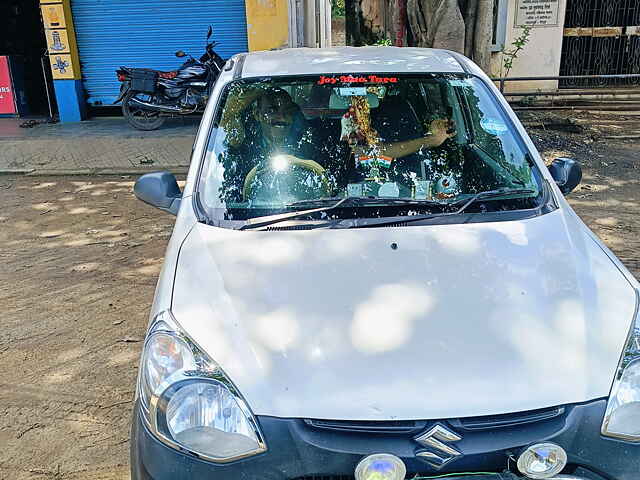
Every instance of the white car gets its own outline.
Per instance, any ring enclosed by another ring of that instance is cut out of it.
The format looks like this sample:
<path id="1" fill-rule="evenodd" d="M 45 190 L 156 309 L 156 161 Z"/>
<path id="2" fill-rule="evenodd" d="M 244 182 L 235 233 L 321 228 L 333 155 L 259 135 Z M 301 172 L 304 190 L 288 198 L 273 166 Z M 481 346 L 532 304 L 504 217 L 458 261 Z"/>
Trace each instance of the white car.
<path id="1" fill-rule="evenodd" d="M 396 480 L 415 477 L 463 480 L 569 479 L 576 480 L 638 480 L 640 476 L 640 334 L 637 281 L 576 215 L 564 198 L 582 179 L 578 163 L 560 158 L 547 168 L 516 116 L 485 74 L 469 60 L 452 52 L 419 48 L 350 47 L 331 49 L 294 49 L 237 55 L 228 62 L 214 88 L 197 135 L 186 185 L 181 192 L 173 175 L 163 172 L 141 176 L 134 189 L 141 200 L 178 215 L 155 296 L 141 362 L 131 438 L 132 479 Z"/>

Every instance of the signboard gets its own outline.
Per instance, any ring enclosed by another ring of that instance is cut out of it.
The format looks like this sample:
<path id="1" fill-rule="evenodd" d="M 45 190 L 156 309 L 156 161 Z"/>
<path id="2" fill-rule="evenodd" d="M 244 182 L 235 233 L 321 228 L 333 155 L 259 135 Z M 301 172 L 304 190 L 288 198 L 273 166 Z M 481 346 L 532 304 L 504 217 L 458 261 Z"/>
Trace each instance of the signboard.
<path id="1" fill-rule="evenodd" d="M 70 53 L 70 48 L 67 31 L 65 30 L 45 30 L 49 54 L 51 55 L 59 53 Z"/>
<path id="2" fill-rule="evenodd" d="M 41 6 L 42 13 L 44 25 L 46 29 L 55 29 L 66 28 L 65 15 L 64 10 L 62 4 L 47 4 Z"/>
<path id="3" fill-rule="evenodd" d="M 75 74 L 71 55 L 67 54 L 50 54 L 49 59 L 51 66 L 54 79 L 75 79 Z"/>
<path id="4" fill-rule="evenodd" d="M 559 25 L 559 0 L 516 0 L 516 14 L 515 27 L 550 27 Z"/>
<path id="5" fill-rule="evenodd" d="M 47 42 L 50 63 L 52 71 L 52 75 L 55 80 L 63 80 L 80 79 L 80 67 L 71 12 L 70 0 L 40 0 L 40 4 Z"/>
<path id="6" fill-rule="evenodd" d="M 14 96 L 12 86 L 12 82 L 10 74 L 8 58 L 5 56 L 0 56 L 0 114 L 13 114 L 17 113 L 15 107 Z"/>

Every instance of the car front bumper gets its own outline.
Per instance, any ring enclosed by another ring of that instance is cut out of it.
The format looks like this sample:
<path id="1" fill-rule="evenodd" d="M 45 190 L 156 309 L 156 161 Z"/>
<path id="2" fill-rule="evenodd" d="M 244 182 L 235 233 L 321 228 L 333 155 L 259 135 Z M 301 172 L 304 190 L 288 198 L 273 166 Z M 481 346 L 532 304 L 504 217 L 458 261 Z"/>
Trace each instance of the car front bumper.
<path id="1" fill-rule="evenodd" d="M 604 437 L 599 433 L 606 405 L 605 399 L 582 404 L 565 406 L 562 414 L 552 418 L 521 425 L 468 431 L 460 428 L 460 424 L 447 420 L 438 422 L 451 427 L 464 438 L 456 446 L 463 454 L 438 471 L 415 455 L 418 446 L 414 440 L 415 435 L 362 433 L 319 429 L 300 419 L 286 419 L 270 417 L 257 417 L 269 450 L 253 457 L 226 464 L 214 464 L 173 449 L 158 441 L 148 430 L 139 415 L 139 406 L 135 406 L 131 438 L 131 460 L 132 480 L 188 480 L 206 479 L 281 480 L 347 480 L 353 477 L 355 466 L 364 456 L 375 453 L 391 453 L 401 458 L 406 463 L 409 479 L 415 475 L 432 476 L 458 472 L 504 472 L 509 465 L 515 473 L 515 459 L 525 446 L 547 440 L 562 446 L 568 453 L 568 464 L 563 474 L 572 475 L 577 480 L 640 480 L 640 445 Z M 476 480 L 516 479 L 508 476 L 467 477 Z"/>

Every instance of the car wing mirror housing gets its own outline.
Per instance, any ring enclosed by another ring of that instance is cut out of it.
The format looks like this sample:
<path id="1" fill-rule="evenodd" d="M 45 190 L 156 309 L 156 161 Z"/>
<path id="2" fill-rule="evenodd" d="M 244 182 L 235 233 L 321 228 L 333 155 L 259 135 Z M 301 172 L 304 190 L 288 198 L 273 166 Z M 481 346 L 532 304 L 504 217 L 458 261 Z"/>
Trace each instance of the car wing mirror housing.
<path id="1" fill-rule="evenodd" d="M 166 170 L 161 172 L 155 172 L 142 175 L 136 182 L 134 186 L 134 194 L 139 199 L 166 212 L 177 215 L 180 205 L 182 194 L 178 186 L 175 176 Z"/>
<path id="2" fill-rule="evenodd" d="M 580 165 L 576 160 L 569 158 L 556 158 L 548 167 L 552 177 L 563 194 L 566 195 L 573 191 L 581 181 L 582 177 L 582 170 Z"/>

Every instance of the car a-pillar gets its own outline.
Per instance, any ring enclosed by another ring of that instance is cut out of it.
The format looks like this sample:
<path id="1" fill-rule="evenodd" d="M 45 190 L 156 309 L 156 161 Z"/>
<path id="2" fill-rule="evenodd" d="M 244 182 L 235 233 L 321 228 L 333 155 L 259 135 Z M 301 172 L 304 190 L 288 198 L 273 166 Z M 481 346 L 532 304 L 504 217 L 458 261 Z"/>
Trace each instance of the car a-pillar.
<path id="1" fill-rule="evenodd" d="M 60 122 L 65 123 L 82 121 L 86 116 L 86 106 L 81 78 L 80 64 L 71 9 L 70 0 L 40 0 L 40 5 L 47 43 L 49 64 L 51 69 Z"/>

